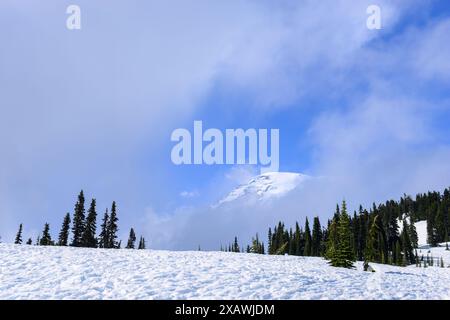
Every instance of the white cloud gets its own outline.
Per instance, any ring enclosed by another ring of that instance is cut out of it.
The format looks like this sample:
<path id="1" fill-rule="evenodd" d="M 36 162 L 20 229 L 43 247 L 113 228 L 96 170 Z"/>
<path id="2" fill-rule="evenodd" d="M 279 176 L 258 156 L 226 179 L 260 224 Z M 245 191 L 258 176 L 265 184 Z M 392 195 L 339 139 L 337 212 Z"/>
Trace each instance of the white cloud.
<path id="1" fill-rule="evenodd" d="M 197 197 L 199 196 L 199 192 L 196 190 L 192 190 L 194 191 L 184 191 L 180 192 L 180 196 L 184 198 L 192 198 Z"/>

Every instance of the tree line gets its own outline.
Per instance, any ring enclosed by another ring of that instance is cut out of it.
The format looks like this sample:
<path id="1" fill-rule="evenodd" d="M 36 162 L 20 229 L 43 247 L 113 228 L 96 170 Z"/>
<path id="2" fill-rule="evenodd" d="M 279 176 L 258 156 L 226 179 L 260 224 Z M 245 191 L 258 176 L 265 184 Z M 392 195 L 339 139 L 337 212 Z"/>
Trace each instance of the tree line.
<path id="1" fill-rule="evenodd" d="M 92 199 L 86 216 L 85 205 L 85 199 L 83 190 L 81 190 L 74 208 L 73 218 L 70 217 L 70 213 L 66 213 L 63 219 L 62 225 L 56 241 L 52 239 L 50 232 L 50 225 L 45 223 L 42 234 L 37 237 L 35 245 L 48 246 L 56 245 L 59 246 L 66 246 L 96 248 L 121 248 L 121 241 L 117 238 L 118 227 L 117 206 L 115 201 L 112 202 L 111 211 L 107 208 L 103 216 L 99 234 L 97 237 L 97 222 L 96 199 Z M 132 249 L 136 248 L 136 235 L 134 229 L 131 227 L 128 240 L 125 248 Z M 22 244 L 23 224 L 20 224 L 14 243 L 17 244 Z M 142 249 L 146 248 L 145 238 L 141 236 L 137 248 Z M 27 246 L 33 243 L 30 237 L 26 242 Z M 69 242 L 70 231 L 72 234 L 71 241 Z"/>
<path id="2" fill-rule="evenodd" d="M 414 223 L 423 220 L 427 220 L 428 242 L 431 246 L 437 246 L 440 242 L 445 242 L 447 251 L 450 226 L 450 192 L 447 188 L 443 193 L 435 192 L 429 192 L 425 194 L 418 194 L 415 199 L 405 195 L 398 201 L 391 200 L 377 206 L 375 202 L 369 210 L 359 206 L 358 212 L 354 211 L 352 216 L 348 213 L 346 201 L 337 206 L 332 218 L 327 221 L 326 226 L 322 226 L 318 216 L 313 219 L 312 230 L 307 217 L 302 228 L 297 221 L 294 228 L 287 228 L 281 220 L 275 227 L 268 230 L 267 249 L 267 254 L 276 255 L 316 256 L 326 258 L 334 266 L 351 268 L 356 260 L 364 261 L 364 266 L 367 270 L 370 262 L 403 266 L 414 264 L 420 264 L 429 265 L 429 259 L 424 259 L 423 254 L 420 258 L 417 253 L 418 243 L 418 236 Z M 238 244 L 237 236 L 228 246 L 221 247 L 221 251 L 238 252 L 247 252 L 265 254 L 264 243 L 259 241 L 258 233 L 246 250 Z"/>

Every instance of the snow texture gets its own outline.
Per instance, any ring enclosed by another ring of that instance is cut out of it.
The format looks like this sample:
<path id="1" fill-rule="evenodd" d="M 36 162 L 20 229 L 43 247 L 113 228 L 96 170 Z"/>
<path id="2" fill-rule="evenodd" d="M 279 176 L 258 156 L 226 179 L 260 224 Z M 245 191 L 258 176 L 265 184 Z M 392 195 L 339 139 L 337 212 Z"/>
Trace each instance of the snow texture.
<path id="1" fill-rule="evenodd" d="M 246 184 L 240 185 L 233 190 L 216 205 L 221 205 L 239 200 L 245 200 L 256 199 L 261 201 L 265 201 L 274 198 L 278 198 L 283 196 L 298 186 L 303 182 L 309 178 L 307 175 L 297 173 L 283 172 L 270 172 L 254 177 Z"/>
<path id="2" fill-rule="evenodd" d="M 98 249 L 63 247 L 51 247 L 5 244 L 0 244 L 0 299 L 450 299 L 450 252 L 442 248 L 431 248 L 434 257 L 444 257 L 446 269 L 437 267 L 418 268 L 414 266 L 402 267 L 374 264 L 375 273 L 362 271 L 362 263 L 358 262 L 354 270 L 330 267 L 325 259 L 313 257 L 275 256 L 239 253 L 188 251 L 180 252 L 150 250 Z M 426 255 L 427 249 L 422 249 L 420 254 Z"/>

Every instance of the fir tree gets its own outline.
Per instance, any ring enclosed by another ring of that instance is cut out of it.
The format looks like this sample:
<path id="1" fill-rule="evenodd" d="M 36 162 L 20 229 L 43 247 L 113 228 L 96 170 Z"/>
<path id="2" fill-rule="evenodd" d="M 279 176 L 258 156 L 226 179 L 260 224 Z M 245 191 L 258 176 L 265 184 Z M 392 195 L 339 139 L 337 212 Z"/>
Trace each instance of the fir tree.
<path id="1" fill-rule="evenodd" d="M 331 258 L 335 256 L 338 244 L 337 222 L 335 216 L 331 222 L 328 229 L 329 231 L 328 233 L 327 248 L 325 256 L 329 261 Z"/>
<path id="2" fill-rule="evenodd" d="M 259 240 L 259 238 L 258 233 L 257 233 L 255 238 L 252 238 L 252 245 L 250 246 L 248 246 L 248 252 L 251 253 L 263 254 L 263 249 L 262 244 Z"/>
<path id="3" fill-rule="evenodd" d="M 106 209 L 102 222 L 101 227 L 101 231 L 99 237 L 99 247 L 102 248 L 109 248 L 108 236 L 109 232 L 108 233 L 109 218 L 108 209 Z"/>
<path id="4" fill-rule="evenodd" d="M 120 245 L 117 244 L 117 234 L 118 230 L 117 221 L 118 221 L 117 214 L 116 202 L 114 201 L 113 201 L 111 209 L 111 216 L 110 214 L 107 230 L 108 228 L 108 248 L 120 248 Z M 119 244 L 121 244 L 120 241 Z"/>
<path id="5" fill-rule="evenodd" d="M 435 221 L 436 214 L 435 209 L 435 205 L 433 205 L 428 208 L 427 213 L 427 243 L 433 247 L 437 246 L 437 241 L 438 243 L 437 236 L 437 231 Z"/>
<path id="6" fill-rule="evenodd" d="M 70 219 L 70 215 L 68 212 L 64 217 L 61 229 L 59 234 L 58 241 L 58 245 L 61 246 L 66 246 L 68 245 L 68 241 L 70 224 L 71 220 Z"/>
<path id="7" fill-rule="evenodd" d="M 33 239 L 29 238 L 26 243 L 28 245 L 32 245 L 32 240 Z"/>
<path id="8" fill-rule="evenodd" d="M 272 232 L 270 227 L 269 226 L 268 237 L 268 249 L 267 249 L 269 254 L 273 254 L 272 241 Z"/>
<path id="9" fill-rule="evenodd" d="M 334 253 L 331 257 L 330 264 L 335 267 L 353 268 L 354 255 L 351 249 L 351 239 L 352 237 L 350 231 L 350 219 L 347 213 L 346 203 L 347 202 L 343 201 L 341 211 L 339 217 L 339 221 L 337 227 L 337 247 Z"/>
<path id="10" fill-rule="evenodd" d="M 413 246 L 410 239 L 408 230 L 410 230 L 410 229 L 405 219 L 403 221 L 403 228 L 401 236 L 401 240 L 403 248 L 404 254 L 404 258 L 407 262 L 407 263 L 411 264 L 415 263 L 415 256 L 413 252 Z"/>
<path id="11" fill-rule="evenodd" d="M 140 239 L 138 249 L 145 249 L 146 247 L 144 236 L 143 238 L 141 235 Z M 222 252 L 222 247 L 221 250 Z"/>
<path id="12" fill-rule="evenodd" d="M 313 222 L 312 241 L 311 252 L 312 250 L 312 256 L 321 256 L 321 252 L 322 232 L 319 217 L 315 217 Z"/>
<path id="13" fill-rule="evenodd" d="M 418 246 L 418 236 L 414 222 L 411 220 L 410 219 L 409 229 L 408 227 L 409 233 L 409 235 L 413 248 L 417 248 Z"/>
<path id="14" fill-rule="evenodd" d="M 300 256 L 303 254 L 304 248 L 304 243 L 302 233 L 302 231 L 298 223 L 299 222 L 296 222 L 294 236 L 294 240 L 293 238 L 295 251 L 294 253 L 296 256 Z"/>
<path id="15" fill-rule="evenodd" d="M 393 252 L 396 250 L 395 246 L 399 239 L 399 235 L 398 228 L 399 230 L 397 219 L 397 217 L 393 214 L 391 212 L 387 230 L 388 250 Z"/>
<path id="16" fill-rule="evenodd" d="M 39 245 L 44 246 L 54 245 L 51 239 L 51 236 L 49 230 L 49 224 L 47 223 L 45 223 L 44 229 L 42 235 L 42 237 L 39 242 Z"/>
<path id="17" fill-rule="evenodd" d="M 126 248 L 129 249 L 134 249 L 135 247 L 136 236 L 133 228 L 131 228 L 130 231 L 128 240 Z"/>
<path id="18" fill-rule="evenodd" d="M 304 233 L 305 243 L 303 255 L 306 256 L 311 256 L 312 246 L 312 242 L 311 235 L 308 218 L 306 217 L 305 225 L 305 229 Z"/>
<path id="19" fill-rule="evenodd" d="M 19 225 L 19 229 L 17 233 L 15 238 L 15 242 L 13 243 L 18 244 L 22 244 L 22 230 L 23 226 L 22 223 Z"/>
<path id="20" fill-rule="evenodd" d="M 240 249 L 238 243 L 237 237 L 235 237 L 233 245 L 232 251 L 238 253 L 240 252 Z"/>
<path id="21" fill-rule="evenodd" d="M 86 247 L 95 248 L 97 247 L 96 230 L 96 221 L 97 217 L 96 208 L 96 199 L 92 199 L 88 213 L 87 218 L 86 216 L 85 226 L 81 241 L 81 246 Z"/>
<path id="22" fill-rule="evenodd" d="M 402 257 L 400 245 L 399 241 L 396 241 L 394 245 L 394 254 L 395 252 L 394 258 L 392 262 L 392 264 L 401 265 L 402 261 Z"/>
<path id="23" fill-rule="evenodd" d="M 76 202 L 73 219 L 72 234 L 73 232 L 72 246 L 79 247 L 82 245 L 82 236 L 84 232 L 85 224 L 85 200 L 83 190 L 81 190 L 80 195 L 79 193 L 77 204 Z"/>
<path id="24" fill-rule="evenodd" d="M 365 260 L 380 263 L 386 263 L 388 258 L 386 247 L 385 243 L 386 239 L 380 216 L 376 215 L 373 220 L 372 224 L 370 228 L 368 242 L 365 255 Z"/>

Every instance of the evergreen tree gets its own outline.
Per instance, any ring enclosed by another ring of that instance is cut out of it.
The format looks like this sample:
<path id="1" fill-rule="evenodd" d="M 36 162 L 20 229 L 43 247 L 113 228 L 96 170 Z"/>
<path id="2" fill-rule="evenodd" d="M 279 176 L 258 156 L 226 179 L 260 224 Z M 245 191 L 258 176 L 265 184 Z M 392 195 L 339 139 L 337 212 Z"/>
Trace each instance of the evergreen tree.
<path id="1" fill-rule="evenodd" d="M 437 246 L 438 238 L 435 220 L 436 214 L 435 207 L 436 207 L 435 203 L 428 208 L 427 213 L 427 243 L 433 247 Z"/>
<path id="2" fill-rule="evenodd" d="M 405 219 L 404 218 L 403 223 L 403 228 L 401 236 L 401 240 L 404 253 L 404 259 L 408 264 L 412 264 L 415 263 L 415 256 L 413 252 L 413 246 L 410 239 L 408 230 L 410 230 L 410 228 Z"/>
<path id="3" fill-rule="evenodd" d="M 135 247 L 136 236 L 133 228 L 131 228 L 126 248 L 129 249 L 134 249 Z"/>
<path id="4" fill-rule="evenodd" d="M 412 220 L 410 220 L 409 229 L 409 235 L 413 248 L 417 248 L 418 246 L 418 236 L 415 225 Z"/>
<path id="5" fill-rule="evenodd" d="M 305 245 L 303 255 L 306 256 L 311 256 L 312 246 L 312 242 L 311 235 L 308 218 L 306 216 L 305 227 L 304 235 L 305 239 Z"/>
<path id="6" fill-rule="evenodd" d="M 22 230 L 23 226 L 22 223 L 19 225 L 19 229 L 17 233 L 15 238 L 15 242 L 13 243 L 18 244 L 22 244 Z"/>
<path id="7" fill-rule="evenodd" d="M 397 217 L 393 214 L 391 212 L 387 230 L 388 246 L 388 251 L 390 251 L 394 252 L 396 250 L 395 246 L 399 239 L 399 229 L 397 219 Z"/>
<path id="8" fill-rule="evenodd" d="M 388 257 L 386 246 L 386 238 L 383 227 L 381 217 L 378 215 L 376 215 L 373 220 L 369 233 L 368 243 L 367 245 L 365 257 L 366 260 L 378 263 L 387 263 Z"/>
<path id="9" fill-rule="evenodd" d="M 109 242 L 108 237 L 109 233 L 108 229 L 109 223 L 109 218 L 108 209 L 106 209 L 102 222 L 101 227 L 101 231 L 99 237 L 99 247 L 102 248 L 109 248 Z"/>
<path id="10" fill-rule="evenodd" d="M 294 248 L 295 250 L 294 255 L 299 256 L 300 256 L 303 254 L 304 248 L 304 240 L 302 235 L 302 231 L 297 221 L 296 223 L 293 242 L 294 242 Z"/>
<path id="11" fill-rule="evenodd" d="M 329 226 L 328 230 L 330 231 L 328 233 L 327 248 L 325 256 L 329 261 L 331 258 L 335 256 L 338 244 L 338 239 L 337 224 L 336 217 L 334 217 Z"/>
<path id="12" fill-rule="evenodd" d="M 66 213 L 65 217 L 64 217 L 61 229 L 59 234 L 58 241 L 58 245 L 61 246 L 66 246 L 68 245 L 68 241 L 70 224 L 71 220 L 70 219 L 70 214 L 68 213 Z"/>
<path id="13" fill-rule="evenodd" d="M 51 236 L 49 230 L 49 224 L 47 223 L 45 223 L 44 229 L 42 235 L 42 237 L 39 242 L 39 245 L 44 246 L 54 245 L 51 239 Z"/>
<path id="14" fill-rule="evenodd" d="M 232 251 L 238 253 L 240 252 L 240 246 L 239 248 L 237 237 L 235 237 L 233 245 Z"/>
<path id="15" fill-rule="evenodd" d="M 252 238 L 252 245 L 250 246 L 248 246 L 248 252 L 251 253 L 263 254 L 263 248 L 262 244 L 259 240 L 259 238 L 258 233 L 257 233 L 255 238 Z"/>
<path id="16" fill-rule="evenodd" d="M 118 229 L 117 220 L 118 222 L 117 213 L 116 203 L 117 202 L 113 201 L 111 209 L 111 214 L 109 218 L 109 221 L 107 229 L 108 229 L 108 248 L 120 248 L 120 245 L 117 244 L 117 235 Z"/>
<path id="17" fill-rule="evenodd" d="M 82 235 L 81 244 L 81 246 L 86 247 L 95 248 L 97 247 L 96 230 L 96 221 L 97 217 L 96 208 L 96 199 L 92 199 L 89 210 L 88 209 L 88 214 L 86 218 L 84 231 Z"/>
<path id="18" fill-rule="evenodd" d="M 268 249 L 267 249 L 269 254 L 273 254 L 272 245 L 272 232 L 270 227 L 269 226 L 268 237 Z"/>
<path id="19" fill-rule="evenodd" d="M 26 243 L 28 245 L 32 245 L 32 240 L 33 239 L 29 238 Z"/>
<path id="20" fill-rule="evenodd" d="M 143 238 L 141 235 L 140 239 L 138 249 L 145 249 L 146 247 L 144 236 Z M 221 250 L 222 252 L 222 248 L 221 246 Z"/>
<path id="21" fill-rule="evenodd" d="M 352 236 L 350 230 L 350 219 L 347 213 L 346 203 L 347 202 L 343 201 L 341 211 L 339 217 L 339 221 L 337 227 L 337 247 L 335 251 L 330 260 L 330 264 L 335 267 L 353 268 L 354 255 L 351 249 L 351 242 Z"/>
<path id="22" fill-rule="evenodd" d="M 72 246 L 79 247 L 82 245 L 82 236 L 84 232 L 85 224 L 85 200 L 83 190 L 81 190 L 80 195 L 79 193 L 77 204 L 76 202 L 73 219 L 72 234 L 73 232 Z"/>
<path id="23" fill-rule="evenodd" d="M 319 217 L 315 217 L 313 222 L 312 241 L 311 252 L 312 250 L 312 256 L 321 256 L 321 251 L 322 235 L 322 231 L 320 223 Z"/>
<path id="24" fill-rule="evenodd" d="M 402 257 L 400 245 L 399 241 L 396 241 L 394 245 L 394 258 L 392 262 L 392 264 L 401 265 L 402 261 Z"/>

